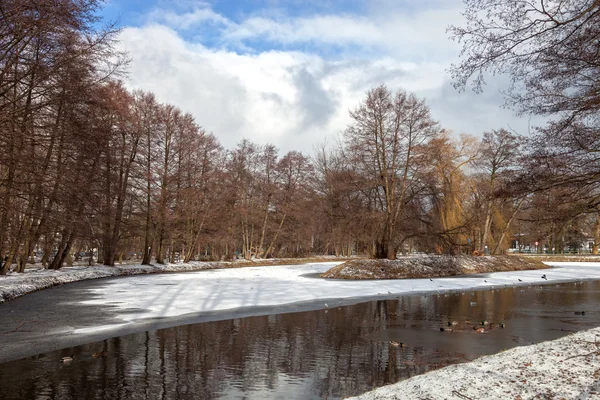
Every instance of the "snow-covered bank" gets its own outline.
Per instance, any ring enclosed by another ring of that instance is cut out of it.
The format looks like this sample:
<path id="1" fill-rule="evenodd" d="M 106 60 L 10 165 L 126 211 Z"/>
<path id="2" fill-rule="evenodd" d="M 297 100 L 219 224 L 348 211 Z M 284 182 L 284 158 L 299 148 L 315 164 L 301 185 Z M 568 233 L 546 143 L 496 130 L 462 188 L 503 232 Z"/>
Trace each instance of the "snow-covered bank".
<path id="1" fill-rule="evenodd" d="M 273 259 L 256 262 L 242 260 L 234 262 L 196 262 L 158 265 L 119 265 L 111 267 L 101 265 L 65 267 L 59 270 L 50 270 L 42 268 L 30 267 L 23 273 L 10 272 L 4 276 L 0 276 L 0 304 L 6 301 L 11 300 L 36 291 L 67 283 L 95 279 L 120 276 L 160 273 L 189 272 L 216 269 L 244 267 L 255 265 L 276 265 L 293 264 L 311 260 Z"/>
<path id="2" fill-rule="evenodd" d="M 365 400 L 386 399 L 524 399 L 600 399 L 600 341 L 600 328 L 595 328 L 555 340 L 528 346 L 514 348 L 498 354 L 482 357 L 474 361 L 450 366 L 405 380 L 352 398 Z"/>
<path id="3" fill-rule="evenodd" d="M 256 264 L 265 266 L 265 264 L 276 266 L 311 261 L 310 259 L 303 260 L 283 259 L 272 259 L 268 260 L 260 260 L 259 263 L 243 261 L 231 262 L 196 262 L 160 265 L 118 265 L 114 267 L 109 267 L 101 265 L 65 267 L 59 270 L 48 270 L 41 267 L 37 268 L 28 268 L 25 273 L 10 273 L 4 276 L 0 276 L 0 304 L 24 295 L 63 284 L 93 279 L 122 276 L 145 274 L 160 273 L 190 272 L 217 269 L 224 269 L 240 267 L 251 267 Z M 558 263 L 545 262 L 549 265 L 568 265 L 573 263 L 564 262 Z M 342 263 L 343 259 L 326 265 L 332 266 Z M 600 263 L 576 263 L 583 265 L 600 265 Z"/>
<path id="4" fill-rule="evenodd" d="M 121 299 L 130 306 L 135 305 L 146 308 L 155 303 L 156 295 L 163 298 L 171 291 L 164 287 L 178 285 L 173 291 L 173 300 L 189 298 L 196 304 L 199 297 L 208 296 L 219 299 L 209 302 L 214 306 L 186 308 L 185 312 L 210 311 L 217 309 L 292 303 L 327 298 L 366 297 L 487 288 L 554 282 L 564 282 L 585 279 L 600 279 L 600 262 L 581 263 L 555 262 L 545 263 L 556 268 L 551 271 L 543 270 L 531 270 L 500 272 L 487 274 L 485 280 L 480 276 L 448 277 L 436 278 L 433 282 L 429 279 L 410 279 L 366 282 L 326 280 L 305 277 L 302 275 L 322 273 L 343 261 L 333 261 L 298 265 L 263 266 L 253 267 L 251 263 L 199 262 L 159 265 L 123 265 L 112 267 L 100 266 L 64 268 L 60 270 L 32 269 L 25 273 L 0 276 L 0 303 L 40 290 L 62 284 L 91 279 L 144 274 L 185 272 L 187 274 L 173 274 L 147 279 L 144 283 L 144 292 L 153 302 L 143 301 L 146 295 L 140 295 L 138 280 L 126 280 L 92 289 L 106 299 L 118 297 L 120 292 L 132 297 Z M 209 274 L 203 273 L 199 275 L 192 272 L 214 270 Z M 247 299 L 250 294 L 256 300 L 248 304 Z M 290 260 L 281 260 L 282 265 Z M 173 315 L 169 312 L 161 317 Z M 191 285 L 194 292 L 188 292 Z M 542 274 L 548 277 L 542 280 Z M 253 293 L 260 290 L 259 295 Z"/>
<path id="5" fill-rule="evenodd" d="M 0 303 L 40 290 L 63 284 L 86 280 L 118 276 L 143 274 L 167 272 L 184 272 L 204 270 L 224 267 L 223 263 L 198 262 L 196 263 L 189 263 L 158 265 L 125 265 L 110 267 L 100 265 L 90 266 L 66 267 L 59 270 L 50 270 L 42 268 L 28 268 L 25 273 L 10 273 L 5 276 L 0 276 Z"/>

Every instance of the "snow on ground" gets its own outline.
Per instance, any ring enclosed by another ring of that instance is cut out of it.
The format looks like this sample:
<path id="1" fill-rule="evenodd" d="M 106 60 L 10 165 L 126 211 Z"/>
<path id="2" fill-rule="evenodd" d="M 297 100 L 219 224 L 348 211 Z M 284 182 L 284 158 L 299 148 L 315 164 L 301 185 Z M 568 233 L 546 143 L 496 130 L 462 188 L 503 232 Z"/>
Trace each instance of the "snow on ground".
<path id="1" fill-rule="evenodd" d="M 119 313 L 119 318 L 130 324 L 149 318 L 165 318 L 216 311 L 234 310 L 244 308 L 271 306 L 275 308 L 280 305 L 295 303 L 316 303 L 315 308 L 333 307 L 348 299 L 356 298 L 357 302 L 367 297 L 390 297 L 405 294 L 464 290 L 478 288 L 487 288 L 589 279 L 600 279 L 600 263 L 585 266 L 572 264 L 566 264 L 554 269 L 492 273 L 485 276 L 472 276 L 425 279 L 365 281 L 326 280 L 318 278 L 318 274 L 328 270 L 337 262 L 300 265 L 238 268 L 174 274 L 149 275 L 142 277 L 132 277 L 100 282 L 92 288 L 93 298 L 81 303 L 92 305 L 110 305 L 127 312 Z M 543 273 L 547 276 L 548 282 L 541 278 Z"/>
<path id="2" fill-rule="evenodd" d="M 547 264 L 556 267 L 551 270 L 536 270 L 501 272 L 471 276 L 394 280 L 354 281 L 330 280 L 319 279 L 318 275 L 341 262 L 331 262 L 296 265 L 214 269 L 224 264 L 199 262 L 148 266 L 138 265 L 74 267 L 59 270 L 33 269 L 24 274 L 14 273 L 0 277 L 0 303 L 31 292 L 60 284 L 90 279 L 161 272 L 186 272 L 125 278 L 109 281 L 100 281 L 93 291 L 98 296 L 92 303 L 99 304 L 109 301 L 113 304 L 120 304 L 129 309 L 136 307 L 144 309 L 143 317 L 165 317 L 176 316 L 186 313 L 232 309 L 254 306 L 265 306 L 318 300 L 357 297 L 370 297 L 416 293 L 451 291 L 591 279 L 600 279 L 600 262 L 577 263 L 557 262 Z M 542 274 L 547 275 L 548 281 L 541 279 Z M 140 315 L 133 313 L 130 318 L 135 319 Z"/>
<path id="3" fill-rule="evenodd" d="M 365 400 L 402 399 L 519 399 L 600 399 L 600 342 L 596 343 L 600 338 L 600 327 L 554 340 L 529 346 L 519 347 L 494 355 L 482 357 L 472 362 L 450 366 L 386 386 L 353 398 Z"/>
<path id="4" fill-rule="evenodd" d="M 194 262 L 190 263 L 156 265 L 122 265 L 111 267 L 101 265 L 87 266 L 65 267 L 59 270 L 49 270 L 42 267 L 27 268 L 24 274 L 11 272 L 4 276 L 0 276 L 0 304 L 4 302 L 24 295 L 39 290 L 62 284 L 85 280 L 118 276 L 144 274 L 164 272 L 180 272 L 193 271 L 216 268 L 228 263 Z"/>

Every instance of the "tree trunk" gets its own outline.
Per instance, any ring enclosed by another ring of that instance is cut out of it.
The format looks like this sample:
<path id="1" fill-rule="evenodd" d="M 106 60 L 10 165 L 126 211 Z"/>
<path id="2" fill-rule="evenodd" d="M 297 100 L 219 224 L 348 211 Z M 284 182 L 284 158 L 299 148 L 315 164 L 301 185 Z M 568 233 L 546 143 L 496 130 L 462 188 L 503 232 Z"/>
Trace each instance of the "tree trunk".
<path id="1" fill-rule="evenodd" d="M 270 244 L 266 252 L 265 253 L 265 258 L 268 257 L 269 254 L 272 250 L 274 244 L 277 239 L 277 237 L 284 223 L 286 216 L 286 214 L 284 214 L 280 222 L 278 229 L 275 234 L 273 239 Z"/>
<path id="2" fill-rule="evenodd" d="M 165 263 L 165 259 L 164 238 L 164 230 L 162 227 L 159 229 L 158 242 L 157 249 L 155 257 L 156 262 L 159 264 L 163 264 Z"/>
<path id="3" fill-rule="evenodd" d="M 524 202 L 525 198 L 521 198 L 523 199 L 520 199 L 517 205 L 513 211 L 509 219 L 502 230 L 502 232 L 501 236 L 496 245 L 492 254 L 498 254 L 506 235 L 507 231 L 508 231 L 513 220 L 516 214 L 520 209 L 522 205 Z"/>
<path id="4" fill-rule="evenodd" d="M 70 253 L 71 248 L 76 236 L 75 231 L 68 232 L 63 230 L 63 236 L 56 255 L 50 265 L 49 269 L 57 270 L 61 268 L 66 260 Z"/>
<path id="5" fill-rule="evenodd" d="M 387 253 L 386 258 L 389 260 L 395 260 L 396 258 L 396 250 L 394 246 L 390 243 L 388 243 L 387 248 Z"/>
<path id="6" fill-rule="evenodd" d="M 485 248 L 487 244 L 489 237 L 491 226 L 491 220 L 493 212 L 493 202 L 489 200 L 487 207 L 486 214 L 486 218 L 484 224 L 483 234 L 481 242 L 481 246 L 480 250 L 484 255 L 485 253 Z"/>
<path id="7" fill-rule="evenodd" d="M 189 262 L 192 258 L 198 242 L 198 239 L 202 231 L 204 224 L 204 217 L 197 232 L 195 236 L 190 241 L 190 243 L 188 243 L 188 249 L 186 253 L 185 254 L 184 261 L 185 263 Z"/>
<path id="8" fill-rule="evenodd" d="M 151 211 L 152 175 L 152 136 L 151 131 L 149 128 L 146 132 L 146 199 L 146 207 L 144 239 L 144 244 L 142 264 L 145 265 L 150 265 L 151 263 L 153 238 L 151 236 Z"/>
<path id="9" fill-rule="evenodd" d="M 263 224 L 261 231 L 261 235 L 259 244 L 257 252 L 257 257 L 261 258 L 263 255 L 263 248 L 266 231 L 266 229 L 268 218 L 269 207 L 270 201 L 269 202 L 270 195 L 269 195 L 265 209 Z"/>
<path id="10" fill-rule="evenodd" d="M 593 232 L 593 236 L 594 240 L 592 248 L 592 254 L 594 255 L 598 255 L 599 253 L 600 241 L 600 213 L 596 214 L 596 219 L 594 225 Z"/>

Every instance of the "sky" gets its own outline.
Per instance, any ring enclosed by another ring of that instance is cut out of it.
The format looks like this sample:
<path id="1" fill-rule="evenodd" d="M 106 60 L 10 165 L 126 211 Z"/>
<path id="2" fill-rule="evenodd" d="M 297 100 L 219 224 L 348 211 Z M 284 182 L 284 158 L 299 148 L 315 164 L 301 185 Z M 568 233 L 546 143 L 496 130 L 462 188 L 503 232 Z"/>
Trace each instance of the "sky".
<path id="1" fill-rule="evenodd" d="M 108 0 L 101 12 L 106 21 L 116 22 L 122 29 L 119 46 L 128 52 L 131 60 L 126 84 L 130 88 L 154 92 L 159 101 L 173 104 L 194 115 L 199 125 L 216 136 L 226 148 L 233 148 L 243 137 L 259 144 L 274 144 L 283 152 L 297 150 L 311 154 L 317 146 L 334 144 L 351 121 L 348 111 L 356 108 L 369 89 L 383 83 L 391 90 L 403 89 L 424 98 L 442 127 L 453 132 L 481 136 L 484 131 L 502 127 L 526 134 L 533 122 L 501 107 L 503 103 L 502 89 L 507 86 L 507 77 L 489 77 L 484 93 L 458 92 L 452 87 L 448 67 L 459 61 L 460 45 L 450 39 L 446 30 L 449 25 L 462 23 L 463 0 L 115 0 Z"/>

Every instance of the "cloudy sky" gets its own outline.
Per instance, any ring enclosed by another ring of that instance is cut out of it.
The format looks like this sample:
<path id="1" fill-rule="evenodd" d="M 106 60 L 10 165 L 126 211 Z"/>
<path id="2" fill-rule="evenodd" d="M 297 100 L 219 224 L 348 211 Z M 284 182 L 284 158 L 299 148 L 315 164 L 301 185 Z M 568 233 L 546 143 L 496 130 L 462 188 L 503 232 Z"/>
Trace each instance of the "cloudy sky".
<path id="1" fill-rule="evenodd" d="M 348 110 L 356 107 L 369 88 L 384 83 L 391 89 L 401 88 L 425 98 L 435 118 L 446 128 L 456 133 L 479 135 L 486 130 L 503 127 L 526 133 L 530 122 L 501 107 L 503 101 L 501 91 L 506 82 L 503 78 L 490 78 L 483 94 L 477 95 L 469 91 L 460 93 L 452 88 L 447 68 L 459 58 L 460 46 L 448 38 L 447 25 L 461 23 L 462 0 L 122 0 L 109 0 L 103 12 L 105 19 L 117 22 L 123 28 L 120 46 L 128 51 L 131 58 L 128 86 L 154 92 L 160 101 L 172 103 L 195 116 L 199 124 L 216 135 L 228 149 L 244 137 L 261 144 L 272 143 L 284 151 L 295 149 L 310 153 L 315 145 L 334 142 L 349 122 Z"/>

